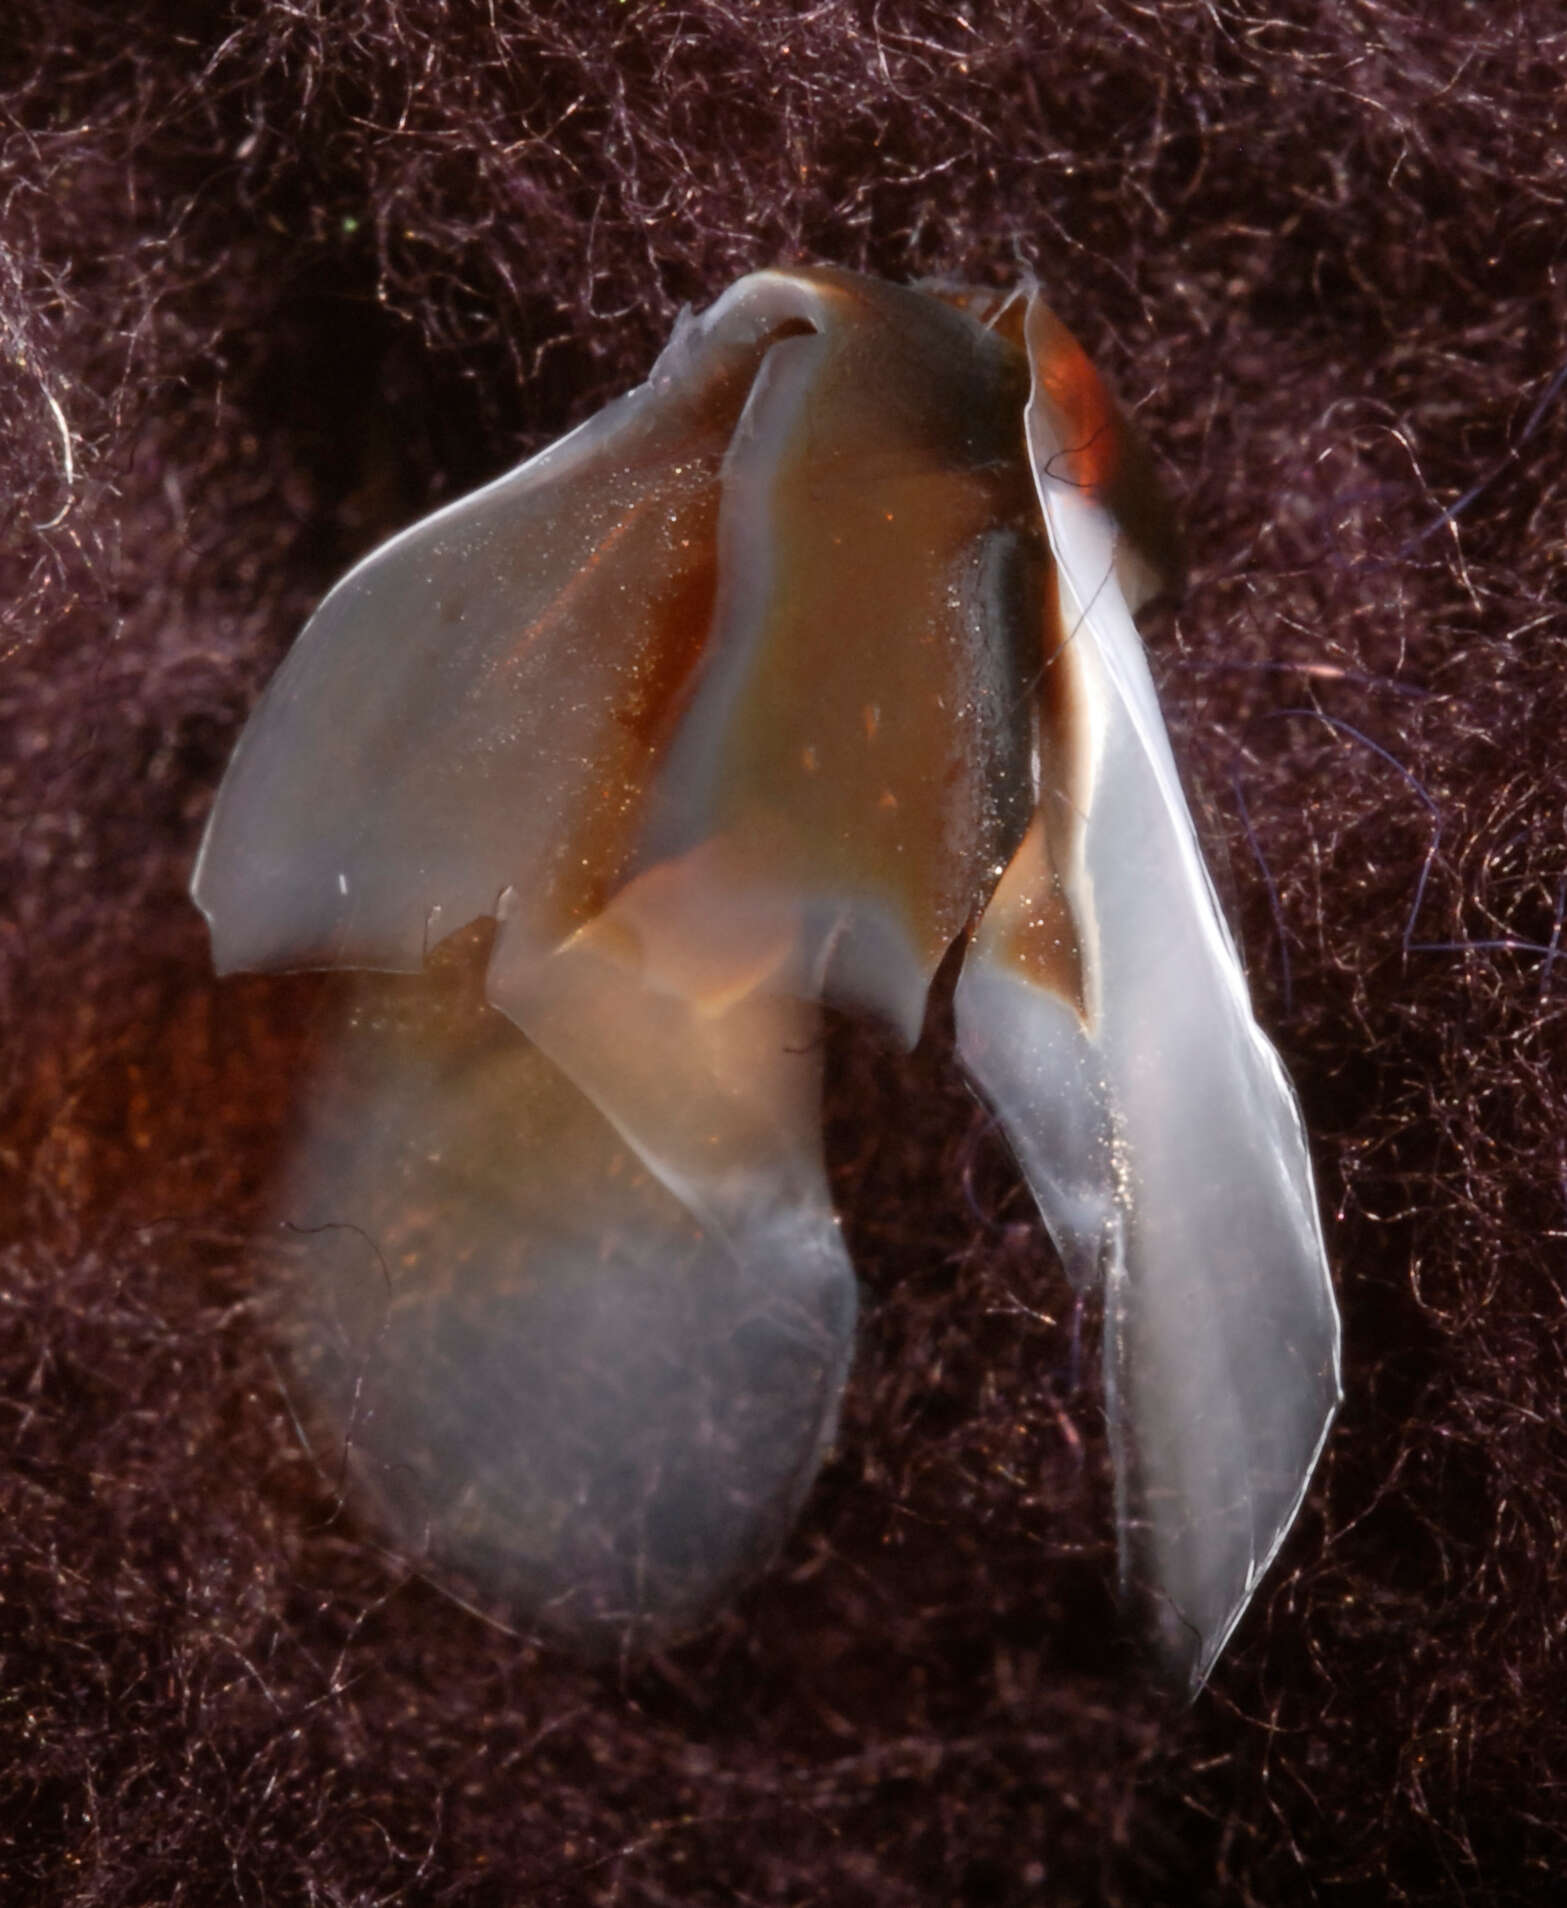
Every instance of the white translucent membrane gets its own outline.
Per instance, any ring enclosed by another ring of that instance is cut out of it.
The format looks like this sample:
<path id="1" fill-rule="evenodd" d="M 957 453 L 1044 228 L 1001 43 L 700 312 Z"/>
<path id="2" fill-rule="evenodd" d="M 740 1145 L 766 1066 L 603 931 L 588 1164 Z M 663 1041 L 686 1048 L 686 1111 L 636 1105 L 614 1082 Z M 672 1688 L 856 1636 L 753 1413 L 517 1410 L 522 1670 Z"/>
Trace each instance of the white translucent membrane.
<path id="1" fill-rule="evenodd" d="M 1080 723 L 1077 784 L 1045 782 L 1041 813 L 1055 809 L 1051 839 L 1069 844 L 1057 872 L 1080 922 L 1091 924 L 1086 1016 L 1019 973 L 1002 948 L 1008 928 L 1046 897 L 1052 869 L 1035 832 L 1021 850 L 974 936 L 956 996 L 957 1039 L 962 1060 L 998 1113 L 1070 1273 L 1104 1282 L 1106 1400 L 1116 1461 L 1124 1575 L 1153 1596 L 1167 1655 L 1200 1688 L 1294 1519 L 1339 1401 L 1339 1327 L 1298 1105 L 1276 1054 L 1253 1020 L 1242 970 L 1196 844 L 1147 664 L 1118 575 L 1118 529 L 1096 497 L 1070 475 L 1071 427 L 1039 372 L 1051 360 L 1050 316 L 1035 300 L 1027 318 L 1035 381 L 1027 415 L 1028 443 L 1058 571 L 1061 656 Z"/>
<path id="2" fill-rule="evenodd" d="M 1050 370 L 1070 343 L 1043 307 L 960 290 L 929 295 L 833 272 L 756 274 L 678 328 L 647 384 L 517 471 L 402 534 L 350 572 L 308 625 L 249 724 L 219 795 L 194 882 L 221 969 L 342 965 L 414 971 L 443 939 L 484 916 L 499 921 L 481 1002 L 437 975 L 366 995 L 312 1087 L 279 1212 L 292 1226 L 291 1336 L 309 1399 L 398 1542 L 591 1645 L 664 1636 L 694 1624 L 780 1543 L 831 1438 L 851 1350 L 856 1292 L 822 1170 L 818 1002 L 868 1009 L 913 1042 L 944 949 L 984 909 L 957 998 L 961 1057 L 998 1112 L 1074 1279 L 1107 1278 L 1110 1400 L 1128 1570 L 1160 1597 L 1167 1646 L 1199 1682 L 1294 1512 L 1336 1398 L 1337 1332 L 1294 1100 L 1259 1032 L 1201 866 L 1122 589 L 1152 557 L 1116 536 L 1050 404 Z"/>
<path id="3" fill-rule="evenodd" d="M 412 980 L 370 984 L 310 1089 L 282 1200 L 285 1326 L 310 1417 L 323 1421 L 322 1463 L 338 1474 L 343 1449 L 383 1526 L 405 1552 L 457 1575 L 478 1594 L 596 1651 L 637 1646 L 692 1627 L 766 1562 L 788 1532 L 832 1435 L 853 1339 L 855 1286 L 822 1199 L 770 1206 L 738 1240 L 696 1220 L 561 1072 L 503 1016 Z"/>

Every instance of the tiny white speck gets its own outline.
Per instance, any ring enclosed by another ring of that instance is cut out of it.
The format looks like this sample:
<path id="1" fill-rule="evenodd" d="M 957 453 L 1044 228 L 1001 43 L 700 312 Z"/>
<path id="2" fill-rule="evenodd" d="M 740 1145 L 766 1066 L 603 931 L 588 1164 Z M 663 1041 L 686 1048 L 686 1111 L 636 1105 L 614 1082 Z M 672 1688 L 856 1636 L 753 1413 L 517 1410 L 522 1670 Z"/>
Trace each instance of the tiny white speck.
<path id="1" fill-rule="evenodd" d="M 338 886 L 340 894 L 346 896 L 349 891 L 346 873 L 340 871 L 337 878 Z"/>

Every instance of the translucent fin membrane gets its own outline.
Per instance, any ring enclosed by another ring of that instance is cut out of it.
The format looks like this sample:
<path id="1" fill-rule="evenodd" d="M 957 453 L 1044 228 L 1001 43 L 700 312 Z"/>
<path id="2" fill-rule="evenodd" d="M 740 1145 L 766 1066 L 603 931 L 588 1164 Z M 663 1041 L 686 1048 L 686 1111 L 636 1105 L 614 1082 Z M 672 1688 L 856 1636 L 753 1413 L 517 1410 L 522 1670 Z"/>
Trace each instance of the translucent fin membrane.
<path id="1" fill-rule="evenodd" d="M 368 982 L 312 1090 L 284 1195 L 287 1331 L 297 1370 L 328 1435 L 323 1464 L 344 1447 L 384 1526 L 406 1550 L 449 1567 L 487 1595 L 596 1651 L 632 1647 L 696 1625 L 765 1562 L 788 1531 L 832 1434 L 852 1346 L 856 1290 L 823 1195 L 770 1206 L 734 1238 L 692 1215 L 546 1055 L 461 982 L 461 951 L 447 944 L 428 979 Z"/>
<path id="2" fill-rule="evenodd" d="M 1293 1519 L 1339 1398 L 1338 1327 L 1299 1112 L 1277 1056 L 1253 1021 L 1241 968 L 1200 857 L 1144 657 L 1118 576 L 1119 537 L 1091 449 L 1111 433 L 1094 374 L 1059 326 L 1036 302 L 1026 324 L 1035 381 L 1026 416 L 1029 447 L 1057 565 L 1056 663 L 1072 685 L 1061 701 L 1071 741 L 1046 755 L 1069 772 L 1041 793 L 1044 824 L 1016 860 L 980 925 L 957 990 L 959 1053 L 1001 1116 L 1070 1270 L 1106 1283 L 1106 1386 L 1117 1459 L 1124 1570 L 1155 1595 L 1166 1648 L 1197 1686 L 1206 1676 Z M 1030 975 L 1029 924 L 1058 912 L 1062 895 L 1091 942 L 1085 1012 L 1073 1014 L 1049 976 Z"/>
<path id="3" fill-rule="evenodd" d="M 912 1042 L 942 954 L 978 918 L 957 998 L 960 1057 L 999 1115 L 1073 1279 L 1106 1287 L 1107 1375 L 1127 1574 L 1157 1600 L 1167 1651 L 1199 1683 L 1293 1517 L 1337 1400 L 1337 1329 L 1298 1114 L 1278 1061 L 1258 1030 L 1198 852 L 1129 610 L 1168 564 L 1170 538 L 1144 456 L 1074 343 L 1034 293 L 901 289 L 835 271 L 758 273 L 677 329 L 647 384 L 517 471 L 399 536 L 352 571 L 312 620 L 249 724 L 219 796 L 194 881 L 221 969 L 340 965 L 417 970 L 434 944 L 483 916 L 499 921 L 481 1004 L 428 981 L 354 1022 L 315 1094 L 284 1205 L 309 1235 L 296 1308 L 299 1369 L 395 1535 L 580 1638 L 654 1636 L 692 1624 L 780 1542 L 831 1437 L 851 1347 L 855 1291 L 821 1165 L 819 1005 L 871 1012 Z"/>

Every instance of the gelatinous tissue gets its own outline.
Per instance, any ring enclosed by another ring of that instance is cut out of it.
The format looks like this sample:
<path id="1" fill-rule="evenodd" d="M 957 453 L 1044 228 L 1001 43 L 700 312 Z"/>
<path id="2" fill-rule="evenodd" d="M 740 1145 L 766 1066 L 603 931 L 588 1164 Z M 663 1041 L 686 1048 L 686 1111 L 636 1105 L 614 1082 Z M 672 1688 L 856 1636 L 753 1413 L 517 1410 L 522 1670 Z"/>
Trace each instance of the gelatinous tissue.
<path id="1" fill-rule="evenodd" d="M 870 1013 L 912 1044 L 938 963 L 968 933 L 955 1003 L 958 1057 L 1006 1133 L 1073 1283 L 1100 1290 L 1124 1577 L 1150 1598 L 1176 1671 L 1200 1686 L 1294 1517 L 1339 1398 L 1338 1325 L 1296 1099 L 1260 1029 L 1197 846 L 1132 614 L 1165 567 L 1168 535 L 1139 444 L 1036 289 L 905 288 L 826 269 L 758 272 L 679 324 L 645 384 L 515 471 L 398 535 L 351 570 L 309 622 L 248 724 L 218 796 L 193 882 L 221 972 L 339 966 L 414 972 L 460 929 L 496 922 L 480 996 L 449 957 L 409 994 L 366 993 L 313 1096 L 280 1205 L 303 1256 L 291 1312 L 297 1373 L 394 1539 L 578 1640 L 652 1640 L 697 1624 L 783 1541 L 831 1440 L 852 1350 L 857 1290 L 823 1172 L 819 1020 L 823 1004 Z"/>

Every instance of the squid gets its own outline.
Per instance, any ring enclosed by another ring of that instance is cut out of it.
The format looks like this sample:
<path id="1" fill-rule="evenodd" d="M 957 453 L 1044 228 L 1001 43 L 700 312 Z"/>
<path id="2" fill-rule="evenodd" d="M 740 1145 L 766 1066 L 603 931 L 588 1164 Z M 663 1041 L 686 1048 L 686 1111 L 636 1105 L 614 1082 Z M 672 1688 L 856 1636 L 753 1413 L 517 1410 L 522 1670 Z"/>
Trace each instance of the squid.
<path id="1" fill-rule="evenodd" d="M 280 1206 L 304 1252 L 291 1326 L 299 1380 L 389 1535 L 561 1635 L 637 1646 L 693 1629 L 778 1551 L 832 1442 L 853 1350 L 857 1288 L 823 1165 L 820 1059 L 825 1008 L 867 1014 L 912 1046 L 938 965 L 965 940 L 954 1004 L 957 1060 L 1005 1134 L 1073 1287 L 1098 1296 L 1123 1582 L 1144 1600 L 1173 1673 L 1200 1689 L 1296 1516 L 1340 1398 L 1339 1326 L 1299 1107 L 1260 1028 L 1191 823 L 1133 614 L 1170 573 L 1173 541 L 1147 452 L 1039 290 L 896 285 L 827 268 L 758 271 L 678 323 L 647 381 L 531 460 L 394 537 L 348 572 L 309 621 L 249 720 L 217 795 L 192 883 L 220 972 L 345 967 L 424 977 L 362 995 L 308 1109 Z"/>

